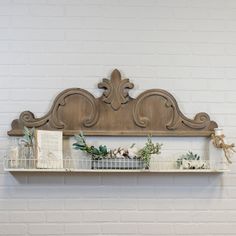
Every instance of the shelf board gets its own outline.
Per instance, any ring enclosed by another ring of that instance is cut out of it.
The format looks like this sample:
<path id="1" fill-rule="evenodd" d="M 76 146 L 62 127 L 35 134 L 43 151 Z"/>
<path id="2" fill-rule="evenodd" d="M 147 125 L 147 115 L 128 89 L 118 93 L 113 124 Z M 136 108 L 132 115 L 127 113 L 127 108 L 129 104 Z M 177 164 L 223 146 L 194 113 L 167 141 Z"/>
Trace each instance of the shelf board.
<path id="1" fill-rule="evenodd" d="M 84 134 L 87 136 L 124 136 L 131 137 L 135 136 L 144 137 L 148 136 L 148 134 L 152 133 L 152 136 L 165 137 L 208 137 L 214 132 L 212 131 L 200 131 L 196 130 L 186 131 L 158 131 L 149 131 L 149 130 L 141 132 L 139 131 L 135 131 L 127 130 L 121 131 L 97 130 L 84 130 Z M 8 135 L 11 136 L 23 136 L 23 132 L 22 129 L 16 130 L 18 129 L 16 129 L 8 131 Z M 63 130 L 63 135 L 66 136 L 74 136 L 74 135 L 79 133 L 79 130 Z"/>
<path id="2" fill-rule="evenodd" d="M 169 169 L 163 170 L 145 170 L 141 169 L 129 170 L 125 170 L 105 169 L 7 169 L 6 167 L 5 171 L 12 172 L 59 172 L 70 173 L 74 172 L 79 173 L 220 173 L 227 172 L 230 170 L 217 169 L 219 170 L 212 169 L 192 170 Z"/>

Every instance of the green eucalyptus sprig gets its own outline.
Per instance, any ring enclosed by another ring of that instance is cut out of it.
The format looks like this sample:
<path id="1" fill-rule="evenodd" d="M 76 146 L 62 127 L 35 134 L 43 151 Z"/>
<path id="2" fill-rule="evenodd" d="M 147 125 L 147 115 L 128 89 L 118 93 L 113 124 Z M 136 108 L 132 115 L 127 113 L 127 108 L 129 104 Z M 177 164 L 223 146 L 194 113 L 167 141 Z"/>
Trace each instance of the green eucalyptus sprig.
<path id="1" fill-rule="evenodd" d="M 103 145 L 101 145 L 97 148 L 93 146 L 89 146 L 87 143 L 85 138 L 83 132 L 80 132 L 80 134 L 74 136 L 76 140 L 76 143 L 73 144 L 73 147 L 78 150 L 80 150 L 89 154 L 92 156 L 92 159 L 97 160 L 101 159 L 108 156 L 109 152 L 107 146 Z"/>
<path id="2" fill-rule="evenodd" d="M 21 140 L 24 144 L 28 146 L 32 146 L 34 141 L 35 128 L 34 127 L 30 129 L 25 126 L 24 125 L 23 131 L 24 135 L 22 139 Z"/>
<path id="3" fill-rule="evenodd" d="M 160 154 L 160 151 L 163 144 L 156 143 L 155 145 L 152 141 L 152 139 L 150 135 L 149 135 L 146 142 L 144 147 L 138 151 L 138 155 L 140 158 L 141 159 L 145 162 L 146 166 L 146 168 L 149 168 L 150 164 L 151 156 L 153 154 Z"/>

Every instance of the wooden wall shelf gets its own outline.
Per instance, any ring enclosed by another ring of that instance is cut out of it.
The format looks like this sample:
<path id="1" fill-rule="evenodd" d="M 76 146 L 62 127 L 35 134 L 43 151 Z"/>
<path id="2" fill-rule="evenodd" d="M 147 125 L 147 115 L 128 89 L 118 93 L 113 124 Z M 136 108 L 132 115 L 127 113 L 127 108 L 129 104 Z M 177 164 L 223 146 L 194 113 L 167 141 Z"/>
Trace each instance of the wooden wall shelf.
<path id="1" fill-rule="evenodd" d="M 122 79 L 119 71 L 116 68 L 112 73 L 110 79 L 104 79 L 98 84 L 98 88 L 104 90 L 102 97 L 95 98 L 89 91 L 79 88 L 72 88 L 62 91 L 55 99 L 49 112 L 42 117 L 38 118 L 30 111 L 25 111 L 20 114 L 19 118 L 12 121 L 11 129 L 7 134 L 11 136 L 22 136 L 24 126 L 44 130 L 58 130 L 63 131 L 63 136 L 72 136 L 79 133 L 82 130 L 86 136 L 145 136 L 149 135 L 156 136 L 181 137 L 210 137 L 218 126 L 216 122 L 212 121 L 207 113 L 201 112 L 195 115 L 193 119 L 187 118 L 180 110 L 176 100 L 169 92 L 161 89 L 151 89 L 143 92 L 134 99 L 129 94 L 129 90 L 133 88 L 134 84 L 127 79 Z M 102 169 L 98 169 L 94 170 L 90 168 L 85 169 L 75 168 L 53 169 L 21 168 L 11 168 L 11 165 L 5 165 L 5 170 L 12 172 L 85 172 L 94 173 L 115 172 L 160 173 L 221 173 L 228 170 L 214 169 L 188 170 L 158 168 L 149 170 L 139 169 L 126 170 Z"/>

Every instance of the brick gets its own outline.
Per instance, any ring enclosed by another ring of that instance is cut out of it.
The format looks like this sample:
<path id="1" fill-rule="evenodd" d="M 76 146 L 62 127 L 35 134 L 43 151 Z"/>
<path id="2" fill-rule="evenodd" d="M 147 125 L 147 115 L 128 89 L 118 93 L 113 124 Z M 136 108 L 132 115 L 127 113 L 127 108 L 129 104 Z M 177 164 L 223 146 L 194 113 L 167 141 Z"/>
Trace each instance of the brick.
<path id="1" fill-rule="evenodd" d="M 216 223 L 214 222 L 228 223 L 230 221 L 234 221 L 235 219 L 235 212 L 228 212 L 227 214 L 223 211 L 216 211 L 212 212 L 204 211 L 199 211 L 201 212 L 196 212 L 193 216 L 193 221 L 196 222 L 203 223 L 208 222 Z"/>
<path id="2" fill-rule="evenodd" d="M 80 211 L 64 211 L 59 213 L 56 211 L 48 211 L 50 212 L 46 212 L 46 216 L 47 222 L 54 223 L 63 223 L 65 222 L 70 223 L 77 222 L 81 222 L 82 218 L 82 212 Z"/>
<path id="3" fill-rule="evenodd" d="M 140 222 L 142 223 L 147 222 L 155 222 L 157 218 L 156 216 L 156 212 L 150 212 L 144 211 L 146 212 L 140 211 L 131 211 L 133 212 L 127 211 L 122 211 L 120 214 L 120 216 L 121 222 L 128 223 L 133 222 L 131 223 Z"/>
<path id="4" fill-rule="evenodd" d="M 17 16 L 23 16 L 28 15 L 29 11 L 29 6 L 27 5 L 16 5 L 18 4 L 14 5 L 15 4 L 11 5 L 7 7 L 6 6 L 5 12 L 4 10 L 2 14 L 4 15 Z"/>
<path id="5" fill-rule="evenodd" d="M 212 102 L 217 102 L 222 103 L 224 102 L 226 98 L 225 97 L 227 93 L 226 93 L 222 91 L 195 91 L 191 92 L 191 97 L 193 102 L 203 102 L 208 101 L 209 103 Z"/>
<path id="6" fill-rule="evenodd" d="M 127 199 L 121 198 L 123 199 L 102 199 L 101 202 L 102 206 L 101 208 L 105 210 L 135 210 L 137 209 L 137 205 L 138 203 L 136 199 Z"/>
<path id="7" fill-rule="evenodd" d="M 82 213 L 82 222 L 99 222 L 103 223 L 110 222 L 119 222 L 120 220 L 120 215 L 119 211 L 92 211 L 90 212 L 86 212 Z"/>
<path id="8" fill-rule="evenodd" d="M 212 103 L 210 107 L 209 106 L 209 110 L 213 113 L 217 114 L 221 114 L 223 113 L 229 115 L 235 115 L 235 111 L 233 110 L 232 109 L 232 104 L 230 103 L 224 104 L 224 111 L 221 110 L 219 104 L 217 103 Z"/>
<path id="9" fill-rule="evenodd" d="M 52 224 L 29 224 L 28 231 L 30 234 L 35 235 L 35 234 L 42 235 L 49 235 L 47 234 L 56 235 L 63 235 L 64 233 L 64 225 Z"/>
<path id="10" fill-rule="evenodd" d="M 188 1 L 189 0 L 185 1 L 187 0 L 181 0 L 177 3 L 170 0 L 160 0 L 157 5 L 159 6 L 174 7 L 172 8 L 179 7 L 185 7 L 189 6 Z"/>
<path id="11" fill-rule="evenodd" d="M 159 224 L 161 223 L 155 224 L 157 223 L 148 223 L 146 224 L 139 224 L 138 227 L 139 229 L 139 233 L 144 234 L 153 235 L 157 235 L 161 234 L 166 235 L 173 235 L 174 231 L 173 230 L 173 225 L 166 223 L 168 224 L 163 223 Z"/>
<path id="12" fill-rule="evenodd" d="M 65 231 L 66 235 L 68 234 L 83 235 L 92 234 L 96 234 L 94 235 L 100 234 L 101 230 L 101 226 L 98 224 L 67 224 L 65 227 Z"/>
<path id="13" fill-rule="evenodd" d="M 51 78 L 49 79 L 53 79 L 54 76 L 60 76 L 65 73 L 65 69 L 63 66 L 53 65 L 48 66 L 46 65 L 31 65 L 30 67 L 27 65 L 15 65 L 10 68 L 14 71 L 11 71 L 12 78 L 13 77 L 18 77 L 18 79 L 21 78 L 21 80 L 28 80 L 29 83 L 31 81 L 44 84 L 46 80 L 45 77 L 48 76 Z M 27 85 L 28 84 L 28 88 L 33 88 L 34 86 L 34 84 L 32 82 L 29 84 L 27 82 L 23 82 Z M 44 87 L 47 88 L 55 88 L 55 84 L 54 83 L 50 84 L 48 82 L 48 87 Z M 22 78 L 22 76 L 27 76 L 26 78 Z M 31 77 L 31 79 L 27 79 L 27 77 Z M 60 79 L 57 78 L 57 82 L 59 80 L 60 82 Z"/>
<path id="14" fill-rule="evenodd" d="M 19 176 L 17 179 L 12 176 L 8 174 L 0 174 L 0 186 L 18 186 L 25 185 L 27 182 L 27 177 L 25 176 Z"/>
<path id="15" fill-rule="evenodd" d="M 41 223 L 46 221 L 45 213 L 41 212 L 11 212 L 10 215 L 10 221 L 16 223 Z"/>
<path id="16" fill-rule="evenodd" d="M 35 106 L 39 107 L 38 108 L 38 111 L 43 112 L 45 112 L 46 109 L 46 102 L 44 102 L 45 104 L 42 104 L 42 102 L 37 101 L 25 104 L 25 102 L 9 102 L 8 100 L 8 103 L 0 102 L 0 104 L 2 107 L 2 111 L 11 113 L 17 111 L 19 113 L 24 110 L 29 110 L 33 111 Z"/>
<path id="17" fill-rule="evenodd" d="M 9 221 L 9 213 L 7 212 L 1 212 L 0 215 L 0 223 L 8 223 Z"/>
<path id="18" fill-rule="evenodd" d="M 103 175 L 102 178 L 102 185 L 121 186 L 119 185 L 124 186 L 135 186 L 137 183 L 137 179 L 135 175 L 131 175 L 123 173 L 120 175 Z"/>
<path id="19" fill-rule="evenodd" d="M 204 234 L 216 234 L 229 235 L 234 233 L 235 231 L 233 224 L 227 224 L 211 223 L 206 224 L 190 224 L 182 225 L 184 224 L 175 225 L 175 230 L 178 235 L 184 235 L 190 230 L 196 231 L 197 230 L 199 235 Z"/>
<path id="20" fill-rule="evenodd" d="M 220 9 L 224 6 L 224 2 L 220 1 L 218 1 L 218 0 L 213 3 L 214 2 L 209 1 L 207 2 L 203 0 L 198 0 L 200 1 L 191 1 L 190 6 L 194 8 L 203 7 L 211 9 L 211 8 L 215 9 L 219 9 L 220 7 Z"/>
<path id="21" fill-rule="evenodd" d="M 105 234 L 110 234 L 133 235 L 137 235 L 138 229 L 137 231 L 137 226 L 136 224 L 126 223 L 120 223 L 116 224 L 112 223 L 114 224 L 102 224 L 102 233 Z"/>
<path id="22" fill-rule="evenodd" d="M 76 199 L 68 199 L 66 200 L 65 201 L 65 209 L 70 210 L 68 209 L 72 210 L 72 209 L 76 210 L 80 209 L 81 210 L 91 210 L 100 209 L 101 205 L 101 204 L 100 200 L 94 199 Z"/>
<path id="23" fill-rule="evenodd" d="M 31 41 L 46 40 L 50 41 L 53 40 L 63 40 L 64 38 L 64 33 L 62 30 L 52 29 L 49 30 L 45 29 L 16 29 L 13 31 L 12 29 L 9 33 L 9 38 L 12 40 L 22 40 Z"/>
<path id="24" fill-rule="evenodd" d="M 195 79 L 198 78 L 209 79 L 213 79 L 209 81 L 211 82 L 212 80 L 221 79 L 225 77 L 225 68 L 221 68 L 219 67 L 215 68 L 207 67 L 195 67 L 191 68 L 191 77 Z"/>
<path id="25" fill-rule="evenodd" d="M 6 75 L 9 74 L 10 70 L 10 65 L 0 65 L 0 74 L 1 78 L 0 76 L 0 81 L 2 84 L 1 80 L 2 82 L 4 80 Z"/>
<path id="26" fill-rule="evenodd" d="M 227 102 L 231 103 L 231 102 L 236 100 L 236 96 L 234 92 L 232 91 L 228 91 L 223 94 L 225 94 L 224 98 L 225 102 Z"/>
<path id="27" fill-rule="evenodd" d="M 0 93 L 0 98 L 2 101 L 6 100 L 5 101 L 10 99 L 11 98 L 10 93 L 9 91 L 5 90 L 1 90 Z"/>
<path id="28" fill-rule="evenodd" d="M 170 199 L 140 199 L 138 202 L 138 209 L 142 210 L 140 211 L 147 210 L 152 210 L 167 209 L 169 210 L 173 208 L 173 201 Z"/>
<path id="29" fill-rule="evenodd" d="M 0 41 L 5 41 L 9 39 L 9 30 L 5 28 L 0 28 Z"/>
<path id="30" fill-rule="evenodd" d="M 0 209 L 3 210 L 11 211 L 12 210 L 20 210 L 18 211 L 22 210 L 23 211 L 27 209 L 27 202 L 26 200 L 16 199 L 0 199 Z"/>
<path id="31" fill-rule="evenodd" d="M 75 185 L 92 186 L 96 186 L 101 184 L 101 180 L 100 176 L 88 174 L 84 173 L 80 175 L 77 174 L 77 172 L 74 176 L 73 174 L 71 175 L 65 176 L 65 180 L 64 180 L 66 185 Z"/>
<path id="32" fill-rule="evenodd" d="M 29 174 L 28 177 L 28 184 L 33 186 L 40 185 L 58 185 L 63 185 L 64 183 L 64 176 L 57 175 L 53 174 L 48 174 L 47 176 L 43 176 L 40 174 Z"/>
<path id="33" fill-rule="evenodd" d="M 211 31 L 209 32 L 216 31 L 225 31 L 225 27 L 227 27 L 224 21 L 220 20 L 213 19 L 215 20 L 207 19 L 198 19 L 196 20 L 191 20 L 190 26 L 189 27 L 195 31 L 207 31 L 205 32 Z M 214 54 L 218 52 L 216 52 L 214 53 L 213 50 L 211 50 L 213 48 L 218 49 L 216 48 L 222 49 L 222 46 L 224 45 L 209 45 L 208 43 L 209 48 L 205 47 L 205 48 L 207 51 L 205 53 L 209 51 L 210 49 Z M 201 52 L 204 53 L 203 51 Z M 224 54 L 223 52 L 222 54 Z M 228 23 L 227 24 L 228 26 Z"/>
<path id="34" fill-rule="evenodd" d="M 182 175 L 175 176 L 174 181 L 174 185 L 177 186 L 209 186 L 209 180 L 208 176 L 194 174 L 188 177 L 187 179 L 184 174 Z"/>
<path id="35" fill-rule="evenodd" d="M 138 185 L 145 186 L 164 186 L 168 185 L 172 186 L 173 184 L 173 176 L 169 176 L 168 174 L 162 174 L 158 175 L 158 179 L 155 174 L 151 175 L 153 174 L 149 175 L 142 175 L 138 176 Z"/>
<path id="36" fill-rule="evenodd" d="M 0 16 L 0 28 L 5 28 L 9 27 L 10 22 L 10 18 L 6 16 Z"/>
<path id="37" fill-rule="evenodd" d="M 59 91 L 56 89 L 45 89 L 43 93 L 44 96 L 40 96 L 42 95 L 42 90 L 38 89 L 25 89 L 23 92 L 22 89 L 11 89 L 10 94 L 11 100 L 19 101 L 23 101 L 29 97 L 29 96 L 31 97 L 31 101 L 45 101 L 49 102 L 50 100 L 54 98 Z"/>
<path id="38" fill-rule="evenodd" d="M 192 46 L 192 50 L 194 55 L 201 55 L 210 56 L 214 55 L 219 56 L 224 56 L 225 52 L 225 49 L 223 45 L 219 44 L 210 44 L 204 43 L 206 44 L 194 44 L 196 45 Z"/>
<path id="39" fill-rule="evenodd" d="M 28 205 L 29 210 L 62 210 L 64 207 L 64 200 L 54 199 L 44 199 L 40 200 L 34 199 L 36 200 L 29 200 Z"/>
<path id="40" fill-rule="evenodd" d="M 227 52 L 224 54 L 231 56 L 235 56 L 236 54 L 236 46 L 233 44 L 226 44 L 225 48 L 225 52 Z M 228 30 L 232 30 L 234 28 L 235 24 L 235 22 L 234 22 L 230 24 L 227 24 L 227 27 L 231 29 Z"/>
<path id="41" fill-rule="evenodd" d="M 60 65 L 64 64 L 64 59 L 62 57 L 58 57 L 58 55 L 56 54 L 33 54 L 35 55 L 30 55 L 29 58 L 29 63 L 33 65 Z"/>
<path id="42" fill-rule="evenodd" d="M 0 231 L 0 235 L 23 235 L 27 233 L 27 229 L 26 225 L 22 224 L 1 224 Z"/>
<path id="43" fill-rule="evenodd" d="M 29 7 L 29 11 L 30 15 L 35 16 L 49 16 L 54 17 L 63 16 L 64 14 L 64 8 L 61 6 L 51 6 L 43 5 L 39 6 L 41 5 L 36 6 L 34 5 Z"/>
<path id="44" fill-rule="evenodd" d="M 236 115 L 234 114 L 226 114 L 228 115 L 224 115 L 224 124 L 228 126 L 234 126 L 235 125 L 234 120 L 236 119 Z"/>
<path id="45" fill-rule="evenodd" d="M 145 198 L 148 196 L 152 196 L 153 198 L 157 197 L 158 194 L 155 187 L 154 189 L 153 186 L 149 186 L 145 187 L 145 192 L 143 188 L 144 187 L 139 186 L 137 187 L 130 185 L 131 186 L 118 187 L 120 186 L 114 187 L 113 186 L 112 193 L 111 197 L 116 197 L 118 196 L 122 198 L 129 198 L 131 199 L 138 198 L 136 199 Z"/>
<path id="46" fill-rule="evenodd" d="M 0 64 L 3 65 L 8 65 L 13 64 L 14 66 L 14 64 L 18 65 L 23 64 L 27 64 L 29 62 L 28 57 L 27 55 L 15 53 L 1 53 L 3 54 L 1 58 L 0 59 Z"/>
<path id="47" fill-rule="evenodd" d="M 207 19 L 208 17 L 209 12 L 208 9 L 204 8 L 192 8 L 191 11 L 186 11 L 186 8 L 174 8 L 173 10 L 173 14 L 175 18 L 186 19 Z"/>
<path id="48" fill-rule="evenodd" d="M 63 187 L 58 187 L 58 189 L 54 189 L 53 191 L 48 192 L 48 197 L 53 198 L 61 198 L 63 197 L 67 199 L 78 199 L 78 197 L 82 199 L 86 199 L 89 201 L 97 198 L 98 199 L 99 199 L 107 195 L 112 195 L 112 194 L 107 187 L 107 189 L 96 185 L 86 186 L 82 185 L 77 188 L 73 185 L 67 185 L 67 191 L 66 191 L 62 193 L 61 190 L 62 192 Z"/>
<path id="49" fill-rule="evenodd" d="M 192 222 L 192 219 L 195 214 L 196 211 L 181 211 L 177 210 L 179 211 L 157 211 L 155 212 L 156 216 L 156 221 L 159 223 L 168 223 L 172 222 L 174 224 L 181 222 L 187 223 Z"/>
<path id="50" fill-rule="evenodd" d="M 35 0 L 31 0 L 33 1 L 27 0 L 13 0 L 14 4 L 19 5 L 17 4 L 22 5 L 20 4 L 25 5 L 23 4 L 30 5 L 34 5 L 37 4 L 35 5 L 44 4 L 46 3 L 46 0 L 37 0 L 39 1 Z"/>
<path id="51" fill-rule="evenodd" d="M 183 55 L 187 55 L 191 54 L 192 48 L 189 44 L 183 43 L 168 43 L 158 42 L 156 43 L 155 43 L 153 47 L 154 47 L 154 52 L 159 54 L 173 56 L 171 55 L 176 55 L 178 54 Z M 168 72 L 167 70 L 167 74 L 168 76 Z M 163 29 L 165 26 L 164 24 Z M 175 27 L 174 25 L 173 28 Z M 159 27 L 161 27 L 160 25 Z"/>

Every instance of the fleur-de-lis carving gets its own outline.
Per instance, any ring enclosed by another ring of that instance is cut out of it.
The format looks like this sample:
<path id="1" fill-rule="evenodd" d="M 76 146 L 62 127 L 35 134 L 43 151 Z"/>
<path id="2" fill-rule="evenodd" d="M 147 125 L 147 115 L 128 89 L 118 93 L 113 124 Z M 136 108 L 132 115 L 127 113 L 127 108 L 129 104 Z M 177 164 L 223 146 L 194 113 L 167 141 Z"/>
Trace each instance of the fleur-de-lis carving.
<path id="1" fill-rule="evenodd" d="M 133 83 L 129 82 L 129 79 L 121 79 L 121 75 L 119 71 L 120 70 L 115 69 L 112 73 L 111 75 L 111 79 L 110 80 L 105 78 L 102 82 L 98 84 L 98 88 L 105 89 L 103 93 L 102 100 L 106 103 L 111 104 L 111 107 L 115 110 L 119 110 L 122 105 L 123 104 L 127 103 L 130 99 L 129 92 L 128 94 L 128 89 L 132 89 L 134 87 Z"/>

